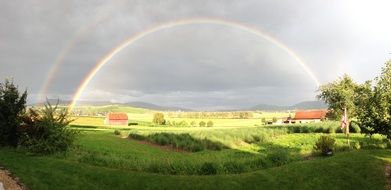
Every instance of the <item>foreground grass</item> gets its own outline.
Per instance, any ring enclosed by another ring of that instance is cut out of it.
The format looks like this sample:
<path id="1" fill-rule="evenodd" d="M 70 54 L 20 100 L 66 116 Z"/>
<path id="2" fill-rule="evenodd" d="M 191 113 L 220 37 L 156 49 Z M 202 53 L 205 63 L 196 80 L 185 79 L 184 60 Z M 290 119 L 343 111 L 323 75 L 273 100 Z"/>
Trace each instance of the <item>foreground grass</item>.
<path id="1" fill-rule="evenodd" d="M 387 150 L 366 150 L 341 153 L 329 158 L 318 158 L 313 160 L 297 162 L 279 167 L 272 168 L 249 173 L 233 175 L 199 176 L 176 176 L 144 173 L 125 170 L 102 167 L 79 163 L 54 156 L 48 157 L 32 156 L 28 156 L 23 153 L 7 149 L 0 149 L 0 165 L 4 166 L 10 170 L 16 175 L 26 184 L 29 189 L 142 189 L 385 189 L 387 183 L 384 170 L 386 164 L 391 162 L 391 151 Z"/>

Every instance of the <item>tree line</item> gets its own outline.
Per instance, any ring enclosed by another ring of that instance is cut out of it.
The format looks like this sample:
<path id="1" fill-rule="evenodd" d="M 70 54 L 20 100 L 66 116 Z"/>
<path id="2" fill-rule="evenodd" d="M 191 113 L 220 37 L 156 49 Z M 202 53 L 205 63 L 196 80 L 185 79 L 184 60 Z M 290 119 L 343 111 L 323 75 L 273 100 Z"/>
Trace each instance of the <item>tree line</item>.
<path id="1" fill-rule="evenodd" d="M 329 116 L 334 119 L 341 119 L 345 108 L 346 108 L 351 123 L 353 122 L 358 124 L 361 128 L 362 132 L 369 135 L 372 135 L 376 133 L 384 135 L 390 140 L 391 138 L 391 60 L 389 60 L 381 70 L 381 74 L 372 80 L 370 80 L 360 83 L 355 82 L 350 76 L 346 74 L 340 78 L 330 83 L 323 85 L 319 88 L 319 94 L 317 97 L 321 100 L 325 101 L 329 106 Z"/>
<path id="2" fill-rule="evenodd" d="M 168 117 L 173 118 L 184 118 L 203 119 L 249 119 L 253 118 L 253 113 L 249 111 L 240 111 L 236 112 L 168 112 Z"/>

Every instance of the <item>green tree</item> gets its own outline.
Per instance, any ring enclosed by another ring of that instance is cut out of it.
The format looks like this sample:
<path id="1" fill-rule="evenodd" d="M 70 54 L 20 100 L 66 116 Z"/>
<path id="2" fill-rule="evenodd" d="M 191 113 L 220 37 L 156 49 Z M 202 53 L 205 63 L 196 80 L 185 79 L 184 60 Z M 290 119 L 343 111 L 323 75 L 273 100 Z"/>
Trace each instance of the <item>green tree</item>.
<path id="1" fill-rule="evenodd" d="M 207 124 L 203 121 L 202 121 L 200 122 L 199 123 L 199 127 L 205 127 L 206 125 Z"/>
<path id="2" fill-rule="evenodd" d="M 164 114 L 162 113 L 155 113 L 153 119 L 153 123 L 160 125 L 164 125 L 165 123 Z"/>
<path id="3" fill-rule="evenodd" d="M 328 104 L 330 116 L 335 119 L 339 119 L 342 116 L 344 108 L 346 108 L 350 117 L 356 116 L 355 98 L 355 94 L 359 85 L 352 80 L 346 73 L 342 78 L 327 84 L 320 86 L 319 90 L 320 94 L 316 97 Z"/>
<path id="4" fill-rule="evenodd" d="M 213 127 L 214 124 L 213 121 L 209 120 L 207 123 L 207 127 Z"/>
<path id="5" fill-rule="evenodd" d="M 276 123 L 278 121 L 277 117 L 273 117 L 272 120 L 273 123 Z"/>
<path id="6" fill-rule="evenodd" d="M 10 146 L 16 146 L 18 142 L 18 132 L 17 128 L 21 125 L 21 120 L 20 116 L 25 112 L 26 105 L 27 91 L 24 91 L 21 95 L 17 87 L 12 83 L 14 82 L 7 79 L 4 83 L 0 83 L 0 145 L 5 146 L 3 145 Z"/>
<path id="7" fill-rule="evenodd" d="M 381 75 L 374 80 L 375 84 L 373 87 L 369 81 L 363 85 L 361 85 L 357 94 L 357 102 L 356 102 L 358 109 L 358 121 L 363 130 L 364 133 L 371 135 L 375 133 L 386 135 L 389 140 L 391 140 L 391 60 L 385 63 L 385 65 L 382 69 Z"/>

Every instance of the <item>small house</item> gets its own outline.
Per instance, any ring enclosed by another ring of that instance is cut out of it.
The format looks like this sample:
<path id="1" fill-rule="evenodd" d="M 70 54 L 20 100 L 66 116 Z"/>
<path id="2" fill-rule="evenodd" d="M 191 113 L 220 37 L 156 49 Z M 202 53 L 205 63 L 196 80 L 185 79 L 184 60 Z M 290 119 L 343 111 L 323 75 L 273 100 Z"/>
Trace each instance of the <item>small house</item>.
<path id="1" fill-rule="evenodd" d="M 105 120 L 105 124 L 110 125 L 128 125 L 128 117 L 126 113 L 108 113 L 106 116 Z"/>
<path id="2" fill-rule="evenodd" d="M 320 122 L 326 119 L 327 110 L 311 110 L 309 111 L 297 111 L 295 114 L 294 118 L 293 118 L 287 123 L 309 123 Z"/>

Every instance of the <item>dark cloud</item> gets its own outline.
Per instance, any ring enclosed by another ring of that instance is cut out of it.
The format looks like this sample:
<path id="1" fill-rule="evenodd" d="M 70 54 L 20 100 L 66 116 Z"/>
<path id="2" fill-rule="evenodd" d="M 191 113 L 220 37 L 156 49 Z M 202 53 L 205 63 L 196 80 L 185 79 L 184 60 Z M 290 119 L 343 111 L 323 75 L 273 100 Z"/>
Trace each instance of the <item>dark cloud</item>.
<path id="1" fill-rule="evenodd" d="M 322 1 L 304 0 L 287 2 L 271 0 L 193 1 L 163 0 L 150 2 L 141 0 L 127 1 L 39 1 L 27 0 L 23 4 L 12 1 L 5 1 L 0 8 L 0 78 L 13 77 L 21 88 L 29 88 L 31 102 L 37 97 L 50 69 L 69 44 L 73 44 L 72 48 L 65 52 L 64 63 L 56 74 L 49 90 L 49 95 L 70 98 L 85 76 L 101 57 L 122 41 L 139 32 L 163 22 L 186 18 L 199 17 L 221 18 L 240 22 L 260 29 L 273 36 L 296 52 L 323 83 L 334 79 L 343 73 L 349 73 L 357 80 L 362 81 L 373 78 L 379 71 L 382 65 L 389 56 L 391 40 L 391 27 L 388 23 L 391 16 L 389 1 Z M 148 36 L 127 48 L 100 71 L 89 86 L 82 98 L 119 101 L 147 101 L 158 103 L 202 108 L 241 107 L 259 103 L 286 104 L 314 98 L 314 84 L 309 77 L 288 54 L 269 42 L 234 28 L 204 24 L 172 28 Z"/>

